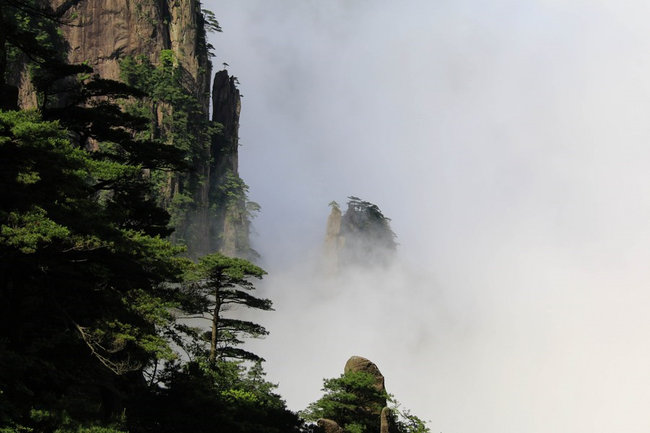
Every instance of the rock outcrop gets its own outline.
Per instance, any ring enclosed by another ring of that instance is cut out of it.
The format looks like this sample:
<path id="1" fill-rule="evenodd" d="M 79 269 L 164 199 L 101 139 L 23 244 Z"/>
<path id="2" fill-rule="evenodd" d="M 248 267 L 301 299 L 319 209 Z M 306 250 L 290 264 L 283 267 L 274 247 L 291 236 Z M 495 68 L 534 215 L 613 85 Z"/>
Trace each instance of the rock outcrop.
<path id="1" fill-rule="evenodd" d="M 328 216 L 324 246 L 324 268 L 327 274 L 337 274 L 339 267 L 339 253 L 343 245 L 344 239 L 341 234 L 341 225 L 342 213 L 337 203 L 332 201 L 330 215 Z"/>
<path id="2" fill-rule="evenodd" d="M 385 391 L 385 382 L 384 377 L 381 373 L 379 369 L 374 363 L 367 359 L 359 356 L 351 356 L 346 363 L 344 369 L 344 373 L 355 372 L 362 372 L 367 373 L 371 375 L 375 378 L 375 386 L 377 390 L 381 391 Z"/>
<path id="3" fill-rule="evenodd" d="M 390 219 L 384 216 L 377 205 L 360 199 L 356 197 L 349 197 L 346 211 L 342 214 L 337 202 L 330 202 L 331 210 L 327 223 L 324 250 L 324 268 L 328 274 L 335 274 L 340 270 L 350 266 L 365 267 L 388 266 L 394 259 L 396 248 L 395 235 L 390 226 Z"/>
<path id="4" fill-rule="evenodd" d="M 212 92 L 213 112 L 213 120 L 221 124 L 224 132 L 214 138 L 211 147 L 214 162 L 211 168 L 210 181 L 213 194 L 217 196 L 230 189 L 230 198 L 226 199 L 229 203 L 217 210 L 215 222 L 215 231 L 219 233 L 218 242 L 215 248 L 227 255 L 248 257 L 251 250 L 248 237 L 249 227 L 249 220 L 245 214 L 246 204 L 242 191 L 232 191 L 232 189 L 243 188 L 243 184 L 237 185 L 227 185 L 238 178 L 239 121 L 241 106 L 241 96 L 237 87 L 236 78 L 229 75 L 225 69 L 216 73 L 213 82 Z"/>
<path id="5" fill-rule="evenodd" d="M 379 391 L 385 392 L 385 382 L 384 377 L 378 367 L 372 362 L 364 357 L 356 356 L 352 356 L 346 363 L 344 367 L 344 374 L 352 372 L 362 372 L 367 373 L 375 378 L 374 386 Z M 373 409 L 364 409 L 371 410 L 370 415 L 375 416 L 379 419 L 379 433 L 398 433 L 393 421 L 393 417 L 391 413 L 391 409 L 386 406 L 387 402 L 383 400 L 382 409 L 378 411 Z M 324 433 L 341 433 L 345 430 L 335 421 L 330 419 L 319 419 L 317 423 Z"/>
<path id="6" fill-rule="evenodd" d="M 335 421 L 328 419 L 319 419 L 317 422 L 318 427 L 320 428 L 322 433 L 344 433 L 344 431 Z"/>

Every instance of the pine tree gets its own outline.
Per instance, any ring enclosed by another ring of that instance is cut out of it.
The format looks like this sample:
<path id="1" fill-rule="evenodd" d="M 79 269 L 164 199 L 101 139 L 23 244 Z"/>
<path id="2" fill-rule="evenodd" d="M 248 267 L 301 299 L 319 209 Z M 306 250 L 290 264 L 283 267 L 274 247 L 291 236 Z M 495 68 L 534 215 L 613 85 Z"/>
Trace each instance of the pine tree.
<path id="1" fill-rule="evenodd" d="M 238 347 L 243 343 L 242 337 L 257 337 L 269 334 L 263 326 L 249 321 L 225 316 L 228 310 L 236 306 L 266 311 L 272 310 L 272 301 L 254 296 L 250 292 L 256 289 L 250 279 L 260 279 L 267 272 L 243 259 L 228 257 L 219 253 L 215 253 L 201 258 L 196 268 L 192 271 L 185 289 L 188 301 L 183 306 L 186 312 L 193 315 L 192 317 L 210 320 L 210 332 L 206 339 L 209 343 L 208 358 L 212 364 L 218 359 L 237 359 L 262 360 L 259 356 Z"/>
<path id="2" fill-rule="evenodd" d="M 380 431 L 381 420 L 380 415 L 387 403 L 392 403 L 389 411 L 390 423 L 389 431 L 396 433 L 429 433 L 429 429 L 424 421 L 412 414 L 407 410 L 401 410 L 394 397 L 381 388 L 377 387 L 377 378 L 369 372 L 363 371 L 348 371 L 337 378 L 325 379 L 323 387 L 324 395 L 318 400 L 312 403 L 301 413 L 302 417 L 309 421 L 316 421 L 320 419 L 329 419 L 334 421 L 348 433 L 376 433 Z"/>
<path id="3" fill-rule="evenodd" d="M 3 332 L 0 344 L 0 398 L 12 403 L 12 416 L 29 426 L 31 410 L 44 407 L 85 417 L 92 401 L 99 401 L 107 416 L 118 407 L 116 390 L 127 384 L 119 377 L 139 374 L 153 359 L 174 357 L 167 342 L 158 331 L 172 320 L 167 310 L 172 294 L 161 283 L 179 279 L 186 261 L 175 257 L 179 251 L 158 235 L 156 226 L 146 223 L 155 207 L 143 200 L 138 211 L 118 198 L 123 189 L 104 196 L 96 186 L 109 176 L 137 179 L 142 175 L 140 168 L 96 159 L 70 141 L 68 132 L 56 122 L 43 122 L 37 112 L 0 112 L 0 223 L 0 328 Z"/>
<path id="4" fill-rule="evenodd" d="M 360 371 L 350 371 L 337 378 L 325 379 L 323 387 L 324 395 L 317 401 L 309 405 L 302 415 L 305 419 L 312 421 L 324 418 L 333 420 L 349 433 L 358 433 L 365 432 L 370 433 L 379 432 L 380 422 L 379 414 L 386 403 L 388 396 L 384 390 L 376 388 L 376 379 L 371 373 Z"/>

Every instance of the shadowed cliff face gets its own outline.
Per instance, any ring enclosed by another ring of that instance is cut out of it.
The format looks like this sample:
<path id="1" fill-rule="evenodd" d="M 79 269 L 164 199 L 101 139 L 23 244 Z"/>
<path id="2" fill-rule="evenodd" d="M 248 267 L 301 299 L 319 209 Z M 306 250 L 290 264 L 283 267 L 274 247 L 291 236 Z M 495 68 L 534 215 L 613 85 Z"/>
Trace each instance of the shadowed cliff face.
<path id="1" fill-rule="evenodd" d="M 198 110 L 193 109 L 183 114 L 196 120 L 187 120 L 182 128 L 188 129 L 187 124 L 206 124 L 209 116 L 211 66 L 205 38 L 204 20 L 198 0 L 167 0 L 145 1 L 115 0 L 82 0 L 69 10 L 64 20 L 69 24 L 61 26 L 62 37 L 68 50 L 68 61 L 73 64 L 86 63 L 93 68 L 93 73 L 104 79 L 121 80 L 121 61 L 128 57 L 138 62 L 147 59 L 154 67 L 160 63 L 162 52 L 171 52 L 176 81 L 182 92 L 198 102 Z M 234 256 L 247 256 L 248 250 L 249 215 L 246 211 L 245 186 L 238 176 L 238 138 L 240 99 L 235 78 L 221 70 L 214 79 L 213 121 L 223 125 L 220 133 L 190 130 L 180 132 L 190 136 L 186 159 L 191 167 L 183 173 L 158 173 L 164 179 L 160 182 L 159 201 L 174 217 L 176 231 L 172 236 L 173 241 L 187 244 L 189 256 L 195 257 L 217 251 Z M 155 138 L 162 138 L 174 146 L 174 132 L 168 125 L 174 121 L 175 107 L 168 101 L 155 101 L 150 108 Z M 24 108 L 36 107 L 37 101 L 36 94 L 26 66 L 15 71 L 11 83 L 19 88 L 19 105 Z M 64 4 L 65 0 L 52 0 L 48 4 L 54 8 Z M 239 196 L 236 200 L 227 198 L 234 194 Z"/>
<path id="2" fill-rule="evenodd" d="M 253 259 L 249 243 L 248 235 L 250 228 L 250 219 L 247 211 L 246 188 L 244 184 L 240 182 L 238 170 L 239 122 L 241 107 L 241 98 L 236 77 L 230 76 L 225 69 L 215 74 L 213 83 L 212 94 L 213 120 L 223 126 L 223 133 L 214 137 L 211 145 L 212 165 L 210 169 L 210 177 L 211 193 L 217 195 L 225 193 L 224 204 L 217 211 L 213 222 L 216 242 L 213 248 L 222 252 L 227 255 Z M 239 186 L 232 183 L 239 182 Z"/>

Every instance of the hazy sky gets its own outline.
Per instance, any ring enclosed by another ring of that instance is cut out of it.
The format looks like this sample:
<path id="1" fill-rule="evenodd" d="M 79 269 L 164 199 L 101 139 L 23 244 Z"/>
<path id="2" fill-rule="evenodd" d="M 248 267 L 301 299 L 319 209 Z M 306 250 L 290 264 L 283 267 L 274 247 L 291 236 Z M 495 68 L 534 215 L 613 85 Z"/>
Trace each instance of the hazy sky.
<path id="1" fill-rule="evenodd" d="M 216 14 L 225 32 L 211 37 L 216 48 L 215 69 L 224 61 L 239 79 L 242 93 L 240 171 L 263 210 L 255 222 L 255 242 L 269 274 L 261 290 L 275 301 L 276 311 L 264 319 L 272 336 L 253 345 L 267 360 L 266 368 L 292 409 L 301 409 L 320 395 L 321 378 L 339 375 L 349 355 L 367 356 L 380 366 L 389 391 L 420 416 L 429 420 L 432 433 L 650 432 L 650 265 L 650 38 L 647 25 L 650 3 L 638 1 L 573 0 L 405 0 L 211 0 L 202 2 Z M 385 273 L 349 275 L 339 279 L 322 279 L 313 273 L 313 259 L 321 250 L 330 200 L 344 201 L 351 194 L 378 204 L 398 234 L 400 263 Z"/>

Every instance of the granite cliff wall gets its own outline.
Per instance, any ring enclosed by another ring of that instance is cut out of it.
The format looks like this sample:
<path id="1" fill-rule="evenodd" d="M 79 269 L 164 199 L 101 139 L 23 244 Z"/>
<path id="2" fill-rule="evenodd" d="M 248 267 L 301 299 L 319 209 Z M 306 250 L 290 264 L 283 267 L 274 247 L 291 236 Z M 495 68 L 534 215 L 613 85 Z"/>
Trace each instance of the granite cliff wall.
<path id="1" fill-rule="evenodd" d="M 199 0 L 81 0 L 67 12 L 68 25 L 61 26 L 61 32 L 68 49 L 68 59 L 71 64 L 85 63 L 93 68 L 93 73 L 105 79 L 120 80 L 120 61 L 128 57 L 136 58 L 144 56 L 154 65 L 159 64 L 162 50 L 172 50 L 175 65 L 181 71 L 183 88 L 199 102 L 200 113 L 191 113 L 209 120 L 211 65 L 201 4 Z M 221 132 L 206 140 L 197 133 L 194 145 L 197 149 L 187 173 L 170 173 L 160 192 L 162 205 L 172 212 L 180 212 L 171 208 L 179 193 L 191 198 L 191 203 L 183 208 L 175 226 L 173 240 L 187 245 L 189 255 L 194 257 L 217 251 L 236 256 L 248 257 L 248 215 L 245 211 L 246 201 L 243 195 L 234 203 L 225 199 L 231 191 L 226 191 L 228 180 L 238 179 L 238 133 L 241 104 L 235 78 L 222 70 L 215 75 L 212 101 L 213 121 L 222 124 Z M 37 104 L 37 97 L 29 79 L 28 68 L 16 71 L 12 84 L 19 88 L 19 107 L 34 108 Z M 153 121 L 161 123 L 164 115 L 169 113 L 169 107 L 159 106 Z M 44 0 L 44 4 L 56 8 L 69 0 Z"/>

